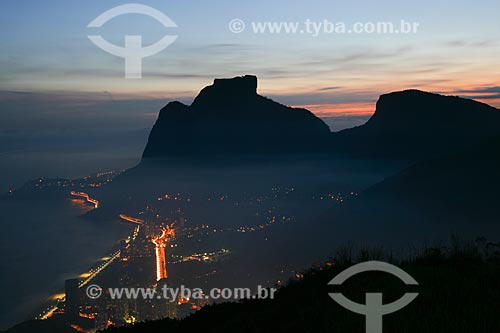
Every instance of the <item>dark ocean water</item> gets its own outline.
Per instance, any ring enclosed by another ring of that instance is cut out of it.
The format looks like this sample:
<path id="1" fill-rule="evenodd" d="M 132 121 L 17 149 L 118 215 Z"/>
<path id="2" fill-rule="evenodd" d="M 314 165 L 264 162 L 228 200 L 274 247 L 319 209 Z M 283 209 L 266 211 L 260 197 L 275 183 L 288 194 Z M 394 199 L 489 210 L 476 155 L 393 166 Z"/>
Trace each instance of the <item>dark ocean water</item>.
<path id="1" fill-rule="evenodd" d="M 0 308 L 0 329 L 5 329 L 23 320 L 31 319 L 48 297 L 63 289 L 65 279 L 77 276 L 91 268 L 102 257 L 108 255 L 116 242 L 130 232 L 130 227 L 115 224 L 111 221 L 100 224 L 78 217 L 85 212 L 84 207 L 76 205 L 69 200 L 39 198 L 34 200 L 12 201 L 0 201 L 0 265 L 1 269 L 0 282 L 1 293 Z M 4 194 L 9 189 L 18 187 L 28 180 L 40 177 L 78 178 L 97 172 L 126 169 L 138 163 L 147 137 L 147 130 L 128 133 L 82 133 L 80 140 L 77 135 L 55 134 L 26 136 L 25 133 L 2 134 L 0 145 L 0 193 Z"/>
<path id="2" fill-rule="evenodd" d="M 86 209 L 65 199 L 52 200 L 0 202 L 1 220 L 1 238 L 0 265 L 1 269 L 0 284 L 2 296 L 0 302 L 0 328 L 5 328 L 25 319 L 29 319 L 37 312 L 44 301 L 63 288 L 65 279 L 75 277 L 85 272 L 103 257 L 109 254 L 119 239 L 123 238 L 130 233 L 131 228 L 111 221 L 96 223 L 79 217 Z"/>

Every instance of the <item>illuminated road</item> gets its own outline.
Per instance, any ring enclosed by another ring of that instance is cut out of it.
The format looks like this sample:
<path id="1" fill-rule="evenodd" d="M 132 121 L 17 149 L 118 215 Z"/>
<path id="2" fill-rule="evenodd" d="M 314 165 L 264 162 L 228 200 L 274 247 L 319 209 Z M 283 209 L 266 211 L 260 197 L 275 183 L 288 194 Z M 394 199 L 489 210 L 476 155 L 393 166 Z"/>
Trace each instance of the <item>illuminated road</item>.
<path id="1" fill-rule="evenodd" d="M 138 218 L 131 217 L 127 215 L 124 214 L 120 214 L 119 217 L 124 220 L 130 222 L 137 224 L 144 224 L 144 221 Z"/>
<path id="2" fill-rule="evenodd" d="M 89 271 L 90 275 L 85 279 L 78 284 L 79 288 L 83 287 L 91 281 L 99 274 L 103 271 L 113 262 L 120 257 L 120 251 L 118 251 L 111 255 L 109 259 L 96 268 Z"/>
<path id="3" fill-rule="evenodd" d="M 99 207 L 99 201 L 90 197 L 87 193 L 83 192 L 80 192 L 72 191 L 69 193 L 73 196 L 84 198 L 87 202 L 93 204 L 95 209 Z"/>
<path id="4" fill-rule="evenodd" d="M 156 265 L 156 270 L 157 282 L 164 278 L 168 277 L 166 257 L 165 252 L 165 248 L 167 244 L 167 239 L 170 237 L 174 237 L 174 230 L 168 227 L 163 229 L 162 228 L 162 233 L 159 237 L 153 238 L 152 237 L 152 241 L 155 245 Z"/>

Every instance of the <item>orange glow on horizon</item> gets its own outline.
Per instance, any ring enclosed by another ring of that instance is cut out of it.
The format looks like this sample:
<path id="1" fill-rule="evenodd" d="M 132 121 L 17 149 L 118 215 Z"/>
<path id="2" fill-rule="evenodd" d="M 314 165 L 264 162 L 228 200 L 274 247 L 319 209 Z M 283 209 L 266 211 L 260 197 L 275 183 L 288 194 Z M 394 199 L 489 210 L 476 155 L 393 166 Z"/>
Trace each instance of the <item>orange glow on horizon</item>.
<path id="1" fill-rule="evenodd" d="M 369 102 L 367 103 L 356 103 L 334 104 L 322 104 L 300 105 L 295 105 L 292 107 L 299 108 L 303 108 L 307 109 L 312 112 L 319 117 L 333 117 L 356 116 L 371 116 L 375 111 L 375 103 Z"/>
<path id="2" fill-rule="evenodd" d="M 305 108 L 312 112 L 319 117 L 338 117 L 361 116 L 372 116 L 376 110 L 376 103 L 377 98 L 372 102 L 358 102 L 334 104 L 313 104 L 293 105 L 294 108 Z M 469 92 L 469 93 L 451 90 L 451 91 L 440 92 L 439 94 L 447 96 L 458 96 L 462 98 L 468 98 L 500 109 L 500 97 L 496 98 L 496 96 L 500 96 L 498 93 L 475 93 Z M 436 91 L 436 89 L 431 89 L 419 88 L 419 90 L 431 92 Z M 461 90 L 472 90 L 475 88 L 465 88 Z"/>

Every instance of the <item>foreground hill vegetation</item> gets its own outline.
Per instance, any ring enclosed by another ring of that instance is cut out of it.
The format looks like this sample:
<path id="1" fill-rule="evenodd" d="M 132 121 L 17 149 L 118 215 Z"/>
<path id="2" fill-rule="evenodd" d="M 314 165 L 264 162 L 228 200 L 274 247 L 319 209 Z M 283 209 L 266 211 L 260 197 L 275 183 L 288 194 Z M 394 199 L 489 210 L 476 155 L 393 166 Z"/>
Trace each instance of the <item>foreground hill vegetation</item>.
<path id="1" fill-rule="evenodd" d="M 205 308 L 183 320 L 166 319 L 158 321 L 147 322 L 120 328 L 110 327 L 105 333 L 158 332 L 191 332 L 197 330 L 211 332 L 365 332 L 364 317 L 350 312 L 334 302 L 327 294 L 337 289 L 327 284 L 334 276 L 355 263 L 370 260 L 379 260 L 393 262 L 419 281 L 419 286 L 406 286 L 394 276 L 379 272 L 368 272 L 352 277 L 338 290 L 353 301 L 364 303 L 365 292 L 383 292 L 385 304 L 400 298 L 406 292 L 418 292 L 419 296 L 408 306 L 397 312 L 383 317 L 384 332 L 434 332 L 497 332 L 500 327 L 500 285 L 498 281 L 500 274 L 500 245 L 479 239 L 471 243 L 454 239 L 448 245 L 427 247 L 410 255 L 404 260 L 398 260 L 381 249 L 362 249 L 356 250 L 352 247 L 343 247 L 324 265 L 319 265 L 304 272 L 300 279 L 291 280 L 279 290 L 274 300 L 252 300 L 235 303 L 216 304 Z"/>

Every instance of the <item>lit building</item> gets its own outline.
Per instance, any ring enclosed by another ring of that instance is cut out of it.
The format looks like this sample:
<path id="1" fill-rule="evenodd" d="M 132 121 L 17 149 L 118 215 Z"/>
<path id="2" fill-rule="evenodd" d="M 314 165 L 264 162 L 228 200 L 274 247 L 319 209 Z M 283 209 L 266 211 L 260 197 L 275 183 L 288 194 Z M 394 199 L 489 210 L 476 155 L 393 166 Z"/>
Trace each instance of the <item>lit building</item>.
<path id="1" fill-rule="evenodd" d="M 68 319 L 74 319 L 79 317 L 80 296 L 79 295 L 79 279 L 69 279 L 65 281 L 65 314 Z"/>
<path id="2" fill-rule="evenodd" d="M 172 285 L 168 284 L 167 279 L 161 279 L 156 286 L 157 293 L 162 296 L 156 299 L 153 305 L 153 313 L 154 319 L 159 319 L 168 318 L 173 319 L 177 318 L 177 312 L 178 304 L 176 299 L 169 299 L 170 295 L 165 295 L 166 291 L 165 288 L 174 288 Z"/>

